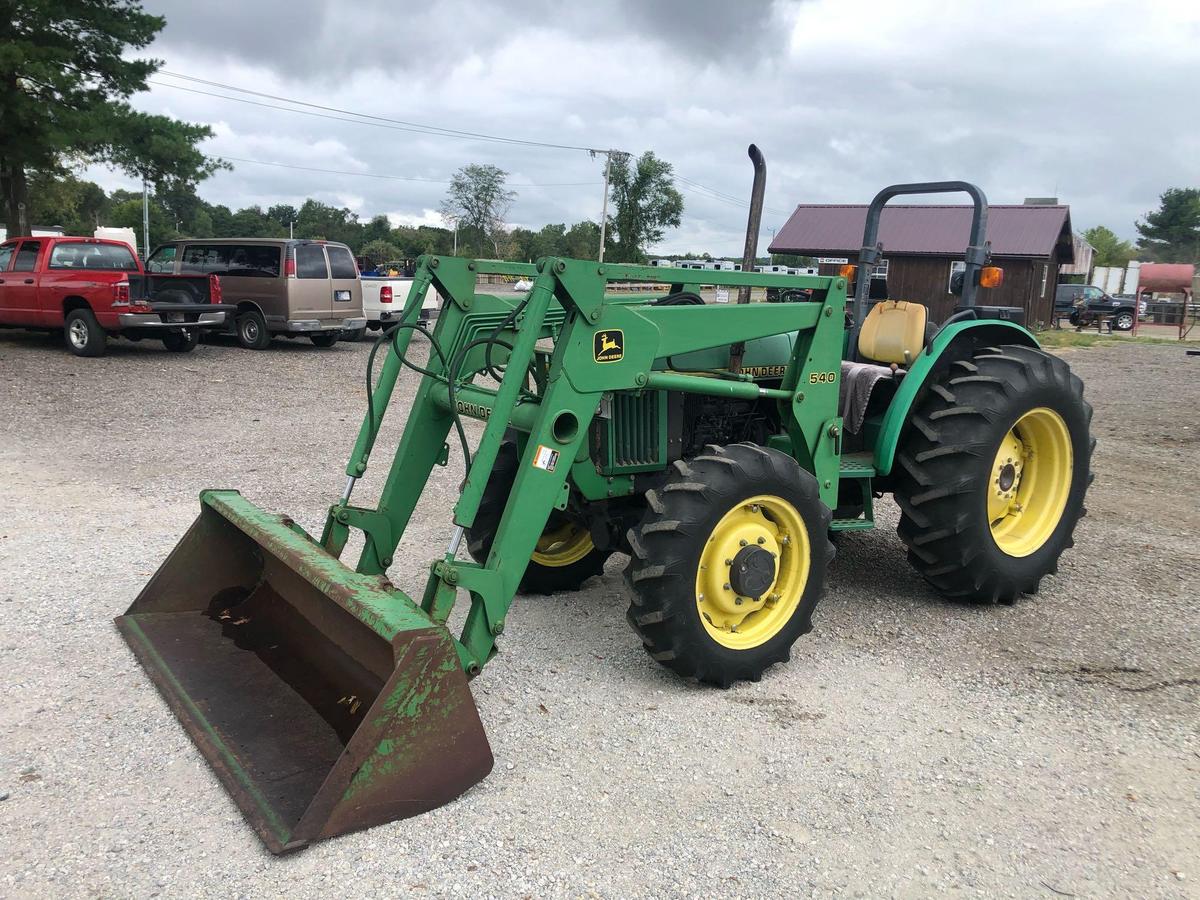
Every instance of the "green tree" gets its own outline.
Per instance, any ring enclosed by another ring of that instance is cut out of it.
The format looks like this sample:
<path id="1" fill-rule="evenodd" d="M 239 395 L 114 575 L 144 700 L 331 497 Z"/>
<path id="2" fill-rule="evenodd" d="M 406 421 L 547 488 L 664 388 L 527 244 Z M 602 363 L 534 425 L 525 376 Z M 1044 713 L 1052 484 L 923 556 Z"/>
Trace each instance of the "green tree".
<path id="1" fill-rule="evenodd" d="M 508 211 L 517 195 L 506 187 L 507 173 L 493 165 L 469 165 L 459 169 L 453 176 L 446 196 L 439 209 L 447 223 L 458 223 L 461 247 L 465 242 L 464 237 L 472 239 L 480 257 L 484 255 L 485 245 L 490 244 L 494 253 Z"/>
<path id="2" fill-rule="evenodd" d="M 613 154 L 610 174 L 611 196 L 614 212 L 611 222 L 613 240 L 611 254 L 606 250 L 606 258 L 614 262 L 642 262 L 645 258 L 645 249 L 661 240 L 667 227 L 679 227 L 683 207 L 683 198 L 672 182 L 672 166 L 649 150 L 634 162 L 628 154 Z"/>
<path id="3" fill-rule="evenodd" d="M 360 254 L 368 259 L 371 263 L 377 264 L 402 259 L 405 255 L 401 248 L 387 240 L 373 240 L 364 244 L 361 249 Z"/>
<path id="4" fill-rule="evenodd" d="M 1093 263 L 1098 266 L 1112 266 L 1125 267 L 1138 251 L 1129 241 L 1122 241 L 1115 233 L 1105 226 L 1099 225 L 1088 229 L 1083 232 L 1083 238 L 1094 248 Z"/>
<path id="5" fill-rule="evenodd" d="M 31 224 L 48 226 L 57 225 L 62 226 L 67 234 L 78 235 L 91 235 L 97 226 L 106 224 L 110 201 L 104 191 L 96 184 L 70 176 L 58 178 L 42 173 L 33 173 L 29 180 L 29 214 Z"/>
<path id="6" fill-rule="evenodd" d="M 386 241 L 390 236 L 392 229 L 389 221 L 385 215 L 376 215 L 361 227 L 358 239 L 361 245 L 376 241 Z"/>
<path id="7" fill-rule="evenodd" d="M 260 207 L 254 206 L 239 210 L 232 216 L 232 225 L 237 237 L 262 238 L 277 237 L 285 237 L 289 234 L 287 228 L 268 216 Z"/>
<path id="8" fill-rule="evenodd" d="M 296 213 L 295 236 L 299 238 L 322 239 L 341 242 L 355 247 L 361 227 L 354 212 L 346 208 L 336 208 L 312 199 L 307 199 Z"/>
<path id="9" fill-rule="evenodd" d="M 132 58 L 131 53 L 146 47 L 165 24 L 164 18 L 146 14 L 136 0 L 0 0 L 0 200 L 10 236 L 30 233 L 29 173 L 62 174 L 72 165 L 102 161 L 156 185 L 193 184 L 211 174 L 222 163 L 207 159 L 196 145 L 212 132 L 207 128 L 133 110 L 126 101 L 134 93 L 146 89 L 146 78 L 158 69 L 159 61 Z"/>
<path id="10" fill-rule="evenodd" d="M 107 217 L 107 224 L 118 227 L 128 227 L 134 229 L 140 247 L 142 239 L 143 211 L 143 200 L 140 194 L 134 195 L 131 191 L 114 192 L 113 202 Z M 180 236 L 176 229 L 174 219 L 153 196 L 149 204 L 149 248 L 144 249 L 147 255 L 159 244 Z"/>
<path id="11" fill-rule="evenodd" d="M 566 256 L 579 259 L 594 259 L 598 257 L 600 234 L 599 224 L 588 219 L 572 225 L 567 231 L 564 237 L 565 248 L 564 252 Z"/>
<path id="12" fill-rule="evenodd" d="M 278 204 L 270 207 L 267 211 L 267 215 L 273 220 L 281 225 L 283 229 L 287 230 L 296 221 L 298 214 L 297 208 L 289 204 Z"/>
<path id="13" fill-rule="evenodd" d="M 1200 189 L 1187 189 L 1171 188 L 1160 195 L 1160 206 L 1158 210 L 1147 213 L 1144 221 L 1135 223 L 1140 236 L 1137 242 L 1139 248 L 1156 261 L 1165 262 L 1185 263 L 1200 260 Z"/>

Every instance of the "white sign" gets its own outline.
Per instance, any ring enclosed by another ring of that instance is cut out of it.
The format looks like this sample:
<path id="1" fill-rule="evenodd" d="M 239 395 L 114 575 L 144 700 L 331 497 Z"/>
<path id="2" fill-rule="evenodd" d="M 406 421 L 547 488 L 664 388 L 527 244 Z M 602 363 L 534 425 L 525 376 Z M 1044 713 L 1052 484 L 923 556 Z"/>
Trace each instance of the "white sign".
<path id="1" fill-rule="evenodd" d="M 719 286 L 715 288 L 715 302 L 722 303 L 729 303 L 729 291 L 728 287 L 721 287 Z"/>
<path id="2" fill-rule="evenodd" d="M 817 258 L 817 263 L 820 264 L 843 265 L 849 262 L 848 258 L 838 257 L 840 258 Z"/>

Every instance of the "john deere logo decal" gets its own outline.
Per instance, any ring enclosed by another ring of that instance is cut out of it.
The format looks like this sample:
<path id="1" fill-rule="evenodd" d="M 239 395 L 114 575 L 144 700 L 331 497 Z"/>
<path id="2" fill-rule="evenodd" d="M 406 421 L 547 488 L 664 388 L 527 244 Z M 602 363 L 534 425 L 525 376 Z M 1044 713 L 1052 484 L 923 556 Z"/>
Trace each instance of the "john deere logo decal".
<path id="1" fill-rule="evenodd" d="M 604 330 L 596 333 L 594 340 L 594 357 L 596 362 L 601 363 L 620 361 L 623 357 L 623 330 Z"/>

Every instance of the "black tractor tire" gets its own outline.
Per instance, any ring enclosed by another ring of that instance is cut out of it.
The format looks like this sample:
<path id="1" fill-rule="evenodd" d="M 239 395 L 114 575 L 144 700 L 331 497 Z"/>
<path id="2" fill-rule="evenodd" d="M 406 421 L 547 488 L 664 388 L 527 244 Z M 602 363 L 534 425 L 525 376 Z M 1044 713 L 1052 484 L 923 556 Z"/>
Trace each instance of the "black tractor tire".
<path id="1" fill-rule="evenodd" d="M 612 550 L 601 550 L 591 543 L 590 535 L 585 537 L 583 528 L 559 510 L 552 510 L 543 535 L 566 532 L 569 538 L 562 543 L 564 560 L 561 564 L 544 564 L 531 558 L 520 584 L 520 590 L 527 593 L 547 594 L 577 590 L 591 577 L 601 575 Z M 494 467 L 487 484 L 473 525 L 466 533 L 468 551 L 475 562 L 486 563 L 509 494 L 515 481 L 520 461 L 517 445 L 514 441 L 506 440 L 501 444 Z M 545 554 L 547 562 L 555 556 L 554 551 Z"/>
<path id="2" fill-rule="evenodd" d="M 1134 314 L 1132 310 L 1121 309 L 1112 317 L 1112 329 L 1119 331 L 1132 331 L 1134 324 Z"/>
<path id="3" fill-rule="evenodd" d="M 1083 384 L 1063 360 L 1029 346 L 1007 345 L 977 349 L 969 359 L 956 360 L 932 383 L 912 413 L 896 458 L 894 495 L 902 511 L 898 532 L 914 568 L 944 597 L 964 601 L 1013 604 L 1020 594 L 1036 594 L 1043 577 L 1057 572 L 1060 555 L 1074 544 L 1073 531 L 1085 512 L 1084 497 L 1092 478 L 1090 462 L 1095 441 L 1090 434 L 1092 409 L 1083 397 Z M 1000 452 L 1014 440 L 1020 449 L 1015 467 Z M 1012 503 L 995 521 L 989 502 Z M 1003 533 L 1014 524 L 1027 532 Z"/>
<path id="4" fill-rule="evenodd" d="M 312 343 L 316 346 L 322 348 L 331 348 L 337 343 L 340 337 L 340 333 L 322 333 L 312 334 L 309 336 Z"/>
<path id="5" fill-rule="evenodd" d="M 64 325 L 64 338 L 67 348 L 74 354 L 81 357 L 98 357 L 105 354 L 107 346 L 107 334 L 97 321 L 92 311 L 88 308 L 78 308 L 69 311 L 66 315 Z"/>
<path id="6" fill-rule="evenodd" d="M 237 338 L 243 348 L 255 350 L 265 350 L 271 342 L 271 336 L 262 313 L 256 310 L 249 310 L 238 314 L 236 320 Z"/>
<path id="7" fill-rule="evenodd" d="M 758 681 L 769 666 L 789 660 L 792 644 L 812 629 L 811 616 L 824 591 L 825 575 L 835 550 L 828 537 L 832 511 L 821 501 L 816 479 L 787 454 L 745 442 L 721 447 L 709 445 L 699 457 L 673 463 L 664 486 L 646 493 L 647 506 L 641 523 L 627 532 L 632 555 L 626 573 L 633 598 L 626 617 L 653 659 L 680 675 L 724 687 L 741 680 Z M 774 580 L 755 597 L 720 597 L 722 604 L 737 603 L 730 614 L 745 616 L 718 639 L 714 633 L 724 629 L 706 609 L 700 578 L 729 578 L 721 591 L 750 592 L 733 574 L 743 553 L 760 553 L 765 549 L 773 556 L 764 579 L 789 571 L 797 573 L 790 597 L 770 592 L 781 583 Z M 716 560 L 739 534 L 750 537 L 764 526 L 775 533 L 777 540 L 735 541 L 733 559 Z M 792 523 L 766 505 L 750 504 L 759 497 L 795 513 Z M 730 516 L 743 517 L 745 523 L 729 531 Z M 728 569 L 702 577 L 713 562 Z M 747 647 L 729 646 L 734 640 L 747 640 Z M 752 611 L 743 615 L 737 608 L 749 603 Z M 754 631 L 761 631 L 761 641 L 755 641 Z"/>
<path id="8" fill-rule="evenodd" d="M 162 339 L 164 347 L 169 351 L 179 353 L 188 353 L 195 349 L 199 342 L 199 329 L 187 329 L 165 334 Z"/>

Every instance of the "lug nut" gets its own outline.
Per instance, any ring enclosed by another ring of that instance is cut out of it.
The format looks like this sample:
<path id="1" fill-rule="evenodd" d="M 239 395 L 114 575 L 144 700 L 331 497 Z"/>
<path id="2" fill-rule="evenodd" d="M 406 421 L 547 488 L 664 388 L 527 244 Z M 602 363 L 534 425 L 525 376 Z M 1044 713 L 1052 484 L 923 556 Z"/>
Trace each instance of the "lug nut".
<path id="1" fill-rule="evenodd" d="M 760 535 L 757 539 L 757 543 L 760 545 L 765 544 L 765 537 L 761 536 Z"/>
<path id="2" fill-rule="evenodd" d="M 723 589 L 726 590 L 730 590 L 732 586 L 728 583 L 724 583 L 723 585 Z"/>
<path id="3" fill-rule="evenodd" d="M 739 546 L 744 547 L 748 546 L 748 542 L 743 539 L 739 541 Z"/>

